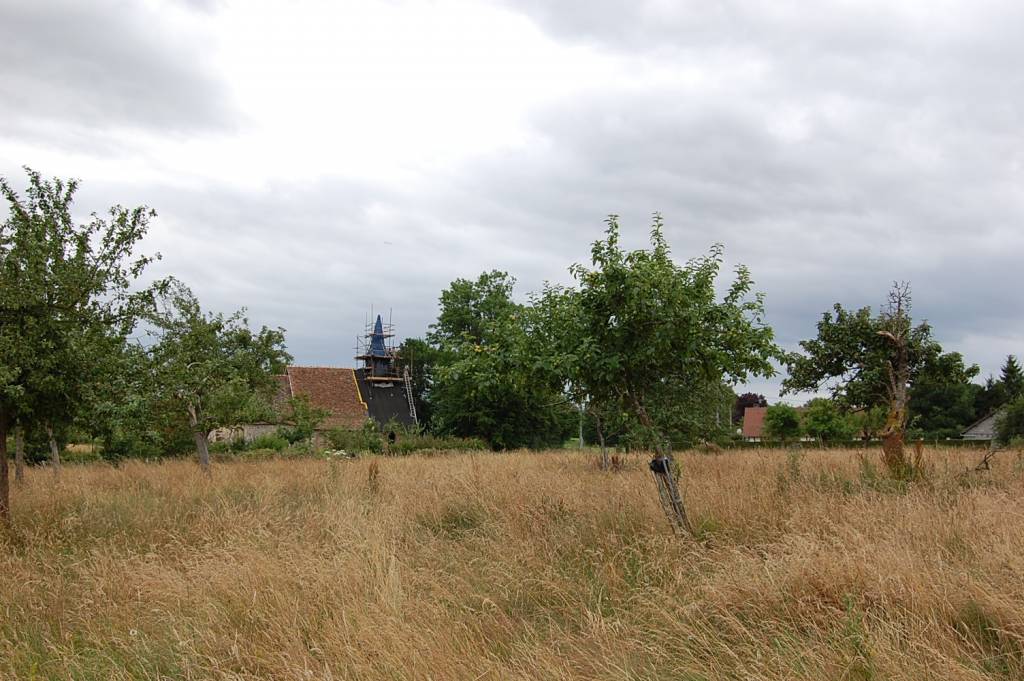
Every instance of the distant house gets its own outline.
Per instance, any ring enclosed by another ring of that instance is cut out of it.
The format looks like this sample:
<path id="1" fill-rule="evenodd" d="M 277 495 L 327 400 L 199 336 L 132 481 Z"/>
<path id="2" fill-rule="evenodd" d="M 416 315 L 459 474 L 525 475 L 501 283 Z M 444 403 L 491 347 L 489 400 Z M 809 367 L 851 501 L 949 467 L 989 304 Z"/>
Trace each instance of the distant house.
<path id="1" fill-rule="evenodd" d="M 764 435 L 764 423 L 767 410 L 767 407 L 755 406 L 747 406 L 744 411 L 741 434 L 748 441 L 756 442 L 761 441 Z"/>
<path id="2" fill-rule="evenodd" d="M 765 418 L 769 407 L 753 406 L 747 406 L 744 411 L 741 432 L 742 437 L 749 442 L 759 442 L 765 439 Z M 795 407 L 796 412 L 801 415 L 805 412 L 805 407 Z M 812 440 L 805 437 L 804 440 Z"/>
<path id="3" fill-rule="evenodd" d="M 996 435 L 996 423 L 1002 412 L 1002 408 L 999 408 L 986 416 L 976 421 L 966 428 L 961 435 L 963 440 L 986 441 L 995 439 Z"/>

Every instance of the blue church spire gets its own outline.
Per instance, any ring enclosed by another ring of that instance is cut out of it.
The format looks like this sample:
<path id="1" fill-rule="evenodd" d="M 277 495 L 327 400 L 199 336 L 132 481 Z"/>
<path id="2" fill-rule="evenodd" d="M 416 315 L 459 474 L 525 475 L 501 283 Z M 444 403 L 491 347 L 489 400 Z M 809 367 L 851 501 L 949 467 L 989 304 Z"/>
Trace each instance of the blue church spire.
<path id="1" fill-rule="evenodd" d="M 385 343 L 385 338 L 383 329 L 382 318 L 378 315 L 375 322 L 370 344 L 369 355 L 375 358 L 385 358 L 389 357 Z"/>

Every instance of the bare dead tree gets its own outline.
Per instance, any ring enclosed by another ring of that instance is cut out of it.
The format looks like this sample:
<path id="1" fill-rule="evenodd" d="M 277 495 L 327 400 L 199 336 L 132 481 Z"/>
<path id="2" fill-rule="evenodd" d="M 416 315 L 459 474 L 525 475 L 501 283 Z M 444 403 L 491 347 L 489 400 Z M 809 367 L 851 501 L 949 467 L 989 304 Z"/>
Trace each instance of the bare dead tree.
<path id="1" fill-rule="evenodd" d="M 990 463 L 996 454 L 1004 448 L 998 445 L 996 438 L 990 441 L 988 450 L 980 462 L 975 467 L 973 470 L 977 472 L 989 470 L 991 469 Z"/>
<path id="2" fill-rule="evenodd" d="M 906 428 L 908 420 L 908 403 L 910 372 L 909 348 L 911 329 L 911 295 L 909 282 L 894 282 L 886 307 L 882 313 L 882 329 L 877 333 L 888 340 L 891 346 L 891 353 L 886 364 L 888 409 L 885 424 L 881 432 L 884 462 L 888 469 L 898 477 L 905 477 L 910 472 L 904 446 Z"/>

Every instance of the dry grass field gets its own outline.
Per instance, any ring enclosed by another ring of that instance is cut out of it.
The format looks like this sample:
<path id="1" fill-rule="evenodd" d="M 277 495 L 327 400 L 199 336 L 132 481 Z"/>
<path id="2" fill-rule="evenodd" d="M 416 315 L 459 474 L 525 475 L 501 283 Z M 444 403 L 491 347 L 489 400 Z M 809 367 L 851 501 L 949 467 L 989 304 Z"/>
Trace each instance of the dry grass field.
<path id="1" fill-rule="evenodd" d="M 1001 453 L 992 472 L 965 474 L 977 452 L 926 451 L 929 479 L 904 489 L 883 480 L 852 451 L 752 451 L 681 455 L 688 508 L 699 524 L 699 541 L 674 539 L 656 499 L 655 485 L 639 456 L 618 473 L 596 471 L 592 456 L 567 452 L 459 455 L 347 461 L 283 460 L 216 465 L 210 481 L 191 463 L 68 466 L 56 486 L 45 470 L 31 470 L 25 487 L 14 491 L 15 529 L 0 538 L 0 678 L 9 679 L 716 679 L 1023 679 L 1024 669 L 1024 467 L 1017 453 Z"/>

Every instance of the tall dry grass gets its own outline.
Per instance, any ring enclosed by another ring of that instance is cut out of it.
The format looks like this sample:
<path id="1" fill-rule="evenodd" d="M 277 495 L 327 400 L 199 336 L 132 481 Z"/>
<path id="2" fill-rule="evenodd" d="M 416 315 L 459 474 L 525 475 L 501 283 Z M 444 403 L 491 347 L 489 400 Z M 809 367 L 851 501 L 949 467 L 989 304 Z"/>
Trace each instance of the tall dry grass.
<path id="1" fill-rule="evenodd" d="M 0 678 L 125 679 L 1024 679 L 1024 471 L 1016 454 L 1001 455 L 990 473 L 963 473 L 976 455 L 953 451 L 927 451 L 928 480 L 907 487 L 889 483 L 849 451 L 744 451 L 718 455 L 682 454 L 684 490 L 700 541 L 677 540 L 657 504 L 654 484 L 639 457 L 621 473 L 603 473 L 584 455 L 567 453 L 446 456 L 348 461 L 273 461 L 216 465 L 209 481 L 189 462 L 68 467 L 56 487 L 46 471 L 30 471 L 27 487 L 15 491 L 15 530 L 0 540 Z"/>

